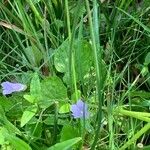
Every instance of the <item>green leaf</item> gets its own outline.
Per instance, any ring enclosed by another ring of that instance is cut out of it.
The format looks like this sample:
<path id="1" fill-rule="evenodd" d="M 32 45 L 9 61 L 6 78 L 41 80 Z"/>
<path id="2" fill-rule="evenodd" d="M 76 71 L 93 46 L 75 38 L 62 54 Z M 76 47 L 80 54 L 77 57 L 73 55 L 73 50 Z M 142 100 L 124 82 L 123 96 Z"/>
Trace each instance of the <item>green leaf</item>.
<path id="1" fill-rule="evenodd" d="M 49 125 L 54 125 L 55 120 L 54 115 L 51 115 L 44 120 L 43 121 L 44 124 Z M 70 121 L 67 119 L 63 119 L 65 118 L 61 119 L 58 119 L 57 124 L 61 126 L 63 126 L 67 124 L 69 124 Z M 61 116 L 62 116 L 62 115 L 61 114 Z M 66 117 L 66 116 L 65 115 L 65 117 Z"/>
<path id="2" fill-rule="evenodd" d="M 32 44 L 32 46 L 28 46 L 27 49 L 26 47 L 24 51 L 26 56 L 30 63 L 31 64 L 33 65 L 31 66 L 38 66 L 39 65 L 42 58 L 42 54 L 41 51 L 37 48 L 38 47 Z"/>
<path id="3" fill-rule="evenodd" d="M 80 99 L 81 97 L 81 91 L 79 90 L 77 90 L 77 98 L 78 98 L 77 100 L 76 97 L 76 93 L 74 92 L 71 96 L 71 98 L 72 102 L 76 103 L 78 99 Z"/>
<path id="4" fill-rule="evenodd" d="M 70 104 L 67 103 L 67 104 L 62 105 L 59 109 L 59 113 L 62 114 L 62 113 L 66 113 L 70 112 Z"/>
<path id="5" fill-rule="evenodd" d="M 75 68 L 77 81 L 80 81 L 84 79 L 85 75 L 89 72 L 91 67 L 92 67 L 93 61 L 93 53 L 91 47 L 91 46 L 88 42 L 84 40 L 82 41 L 76 40 L 74 43 L 73 47 L 73 51 L 75 52 L 74 60 L 75 58 Z M 56 70 L 62 73 L 64 73 L 64 78 L 63 78 L 66 83 L 68 83 L 70 82 L 69 75 L 69 44 L 68 40 L 67 40 L 62 43 L 62 44 L 57 50 L 54 56 L 54 63 Z"/>
<path id="6" fill-rule="evenodd" d="M 74 138 L 60 143 L 58 143 L 51 147 L 46 150 L 69 150 L 69 149 L 83 139 L 80 137 L 76 137 L 78 138 Z"/>
<path id="7" fill-rule="evenodd" d="M 8 141 L 11 145 L 11 149 L 15 148 L 15 150 L 32 150 L 30 146 L 21 139 L 15 136 L 15 133 L 14 135 L 11 131 L 10 133 L 6 128 L 1 128 L 0 133 L 0 144 L 6 144 L 6 141 Z M 5 140 L 5 143 L 2 142 L 4 142 Z"/>
<path id="8" fill-rule="evenodd" d="M 31 124 L 28 123 L 25 128 L 26 133 L 27 133 L 30 139 L 31 135 L 35 138 L 31 140 L 35 141 L 40 138 L 41 138 L 42 133 L 43 129 L 42 131 L 42 125 L 44 125 L 40 122 L 39 121 L 38 119 L 37 122 L 36 122 L 33 124 L 29 123 Z"/>
<path id="9" fill-rule="evenodd" d="M 5 125 L 4 126 L 10 133 L 14 133 L 20 135 L 22 134 L 21 131 L 10 122 L 7 120 L 5 120 Z"/>
<path id="10" fill-rule="evenodd" d="M 31 103 L 34 103 L 36 98 L 34 96 L 25 94 L 23 97 L 28 101 Z"/>
<path id="11" fill-rule="evenodd" d="M 0 106 L 0 125 L 1 125 L 7 129 L 10 133 L 13 133 L 21 135 L 21 134 L 20 130 L 13 125 L 10 121 L 8 121 L 5 115 L 5 113 L 1 105 Z"/>
<path id="12" fill-rule="evenodd" d="M 69 46 L 68 40 L 66 40 L 66 42 L 65 40 L 57 50 L 54 57 L 54 63 L 55 67 L 57 70 L 58 71 L 63 73 L 67 72 L 68 68 L 69 60 L 69 54 L 68 50 Z"/>
<path id="13" fill-rule="evenodd" d="M 12 145 L 15 149 L 16 150 L 32 150 L 30 146 L 25 142 L 19 138 L 11 135 L 7 134 L 7 136 L 5 137 Z"/>
<path id="14" fill-rule="evenodd" d="M 21 127 L 22 127 L 29 122 L 36 113 L 37 111 L 37 107 L 35 106 L 29 106 L 23 113 L 21 120 Z"/>
<path id="15" fill-rule="evenodd" d="M 75 127 L 69 124 L 70 125 L 64 125 L 61 132 L 61 137 L 60 141 L 62 142 L 68 140 L 79 136 L 79 133 L 78 128 Z"/>
<path id="16" fill-rule="evenodd" d="M 37 72 L 35 72 L 31 81 L 30 87 L 30 91 L 31 95 L 36 95 L 36 94 L 41 92 L 41 86 L 39 77 Z"/>
<path id="17" fill-rule="evenodd" d="M 59 78 L 55 76 L 56 77 L 52 77 L 46 78 L 44 79 L 41 84 L 42 90 L 42 95 L 43 95 L 42 97 L 47 100 L 56 100 L 60 101 L 61 100 L 65 100 L 67 97 L 67 90 L 60 78 Z"/>
<path id="18" fill-rule="evenodd" d="M 5 138 L 3 134 L 3 129 L 5 129 L 1 127 L 0 130 L 0 145 L 6 144 L 5 143 Z"/>
<path id="19" fill-rule="evenodd" d="M 82 81 L 83 78 L 84 80 L 85 75 L 89 73 L 87 72 L 89 72 L 91 67 L 92 67 L 93 61 L 93 54 L 91 46 L 88 42 L 83 40 L 84 41 L 76 41 L 74 46 L 75 52 L 75 70 L 77 74 L 77 77 L 78 81 Z"/>
<path id="20" fill-rule="evenodd" d="M 41 85 L 39 77 L 37 71 L 36 74 L 35 72 L 31 81 L 30 88 L 30 94 L 34 97 L 35 97 L 37 101 L 41 99 Z"/>
<path id="21" fill-rule="evenodd" d="M 6 112 L 10 110 L 13 106 L 13 102 L 9 100 L 9 98 L 2 96 L 0 96 L 0 104 L 2 107 Z"/>

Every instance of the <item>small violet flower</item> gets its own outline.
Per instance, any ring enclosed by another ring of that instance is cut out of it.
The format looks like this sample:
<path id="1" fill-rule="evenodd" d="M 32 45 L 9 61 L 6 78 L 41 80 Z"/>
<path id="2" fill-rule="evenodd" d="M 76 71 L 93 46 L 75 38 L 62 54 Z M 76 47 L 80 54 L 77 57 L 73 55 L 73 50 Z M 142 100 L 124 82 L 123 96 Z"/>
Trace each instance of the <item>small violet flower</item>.
<path id="1" fill-rule="evenodd" d="M 76 104 L 71 105 L 71 111 L 74 118 L 88 118 L 89 116 L 89 114 L 87 104 L 85 104 L 82 100 L 78 100 Z"/>
<path id="2" fill-rule="evenodd" d="M 19 83 L 12 83 L 7 81 L 2 83 L 1 84 L 2 88 L 3 92 L 2 90 L 3 95 L 7 95 L 13 93 L 14 92 L 18 92 L 26 90 L 27 86 L 23 84 Z"/>

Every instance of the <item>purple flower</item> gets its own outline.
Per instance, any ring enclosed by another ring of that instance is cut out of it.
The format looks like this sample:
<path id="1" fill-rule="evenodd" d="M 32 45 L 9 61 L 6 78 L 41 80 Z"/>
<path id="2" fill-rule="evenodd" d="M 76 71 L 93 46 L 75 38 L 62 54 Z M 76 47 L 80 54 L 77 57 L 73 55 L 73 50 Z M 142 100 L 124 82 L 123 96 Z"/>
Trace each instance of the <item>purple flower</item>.
<path id="1" fill-rule="evenodd" d="M 19 83 L 12 83 L 7 81 L 2 83 L 1 84 L 2 88 L 3 92 L 2 90 L 3 95 L 7 95 L 13 93 L 14 92 L 18 92 L 23 91 L 28 87 L 26 85 Z"/>
<path id="2" fill-rule="evenodd" d="M 71 105 L 71 111 L 74 118 L 88 118 L 89 114 L 87 104 L 85 104 L 82 100 L 78 100 L 76 104 Z"/>

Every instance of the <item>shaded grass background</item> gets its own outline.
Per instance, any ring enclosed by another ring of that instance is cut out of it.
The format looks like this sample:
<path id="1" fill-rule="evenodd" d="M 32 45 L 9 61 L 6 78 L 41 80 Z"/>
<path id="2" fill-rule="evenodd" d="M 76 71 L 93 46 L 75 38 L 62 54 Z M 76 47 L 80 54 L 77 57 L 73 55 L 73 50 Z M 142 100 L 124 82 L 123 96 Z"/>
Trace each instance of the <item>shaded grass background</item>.
<path id="1" fill-rule="evenodd" d="M 115 108 L 125 106 L 125 108 L 131 111 L 141 111 L 141 106 L 143 112 L 148 111 L 148 104 L 140 106 L 143 100 L 138 96 L 139 91 L 144 91 L 149 92 L 148 72 L 146 75 L 142 75 L 142 70 L 145 66 L 144 65 L 145 58 L 150 50 L 150 44 L 149 14 L 150 10 L 148 1 L 119 0 L 113 1 L 105 1 L 101 3 L 95 0 L 91 1 L 86 0 L 86 2 L 66 0 L 65 2 L 60 0 L 55 1 L 51 0 L 48 1 L 42 0 L 37 1 L 27 0 L 23 2 L 19 0 L 13 1 L 0 1 L 0 39 L 0 47 L 0 75 L 1 81 L 5 80 L 9 80 L 13 81 L 18 79 L 24 73 L 38 71 L 41 77 L 57 75 L 61 77 L 54 66 L 53 57 L 61 44 L 67 39 L 69 39 L 69 43 L 70 53 L 69 57 L 70 63 L 70 82 L 69 90 L 71 94 L 75 92 L 76 98 L 77 100 L 78 95 L 77 89 L 81 89 L 84 91 L 82 95 L 87 99 L 89 99 L 89 105 L 92 109 L 99 104 L 94 113 L 98 112 L 98 119 L 94 118 L 93 127 L 97 129 L 95 133 L 95 139 L 92 138 L 86 141 L 91 149 L 104 147 L 102 149 L 118 149 L 123 145 L 141 129 L 144 125 L 143 121 L 136 120 L 132 117 L 126 118 L 125 114 L 121 117 L 113 113 Z M 89 79 L 89 83 L 85 86 L 83 79 L 79 85 L 76 81 L 75 63 L 74 59 L 75 55 L 72 49 L 74 41 L 79 38 L 80 39 L 85 39 L 91 43 L 94 55 L 94 73 L 96 77 L 96 80 Z M 141 142 L 146 145 L 149 145 L 148 141 L 149 135 L 144 134 L 142 138 L 135 138 L 134 144 L 127 146 L 131 149 L 135 148 L 137 143 Z M 106 81 L 104 82 L 103 72 L 102 67 L 104 61 L 107 72 Z M 97 97 L 92 104 L 90 97 Z M 102 114 L 102 106 L 106 108 L 106 112 Z M 136 91 L 137 93 L 132 97 L 132 92 Z M 146 97 L 141 96 L 144 100 Z M 100 128 L 100 134 L 98 131 Z M 86 90 L 88 87 L 89 91 Z"/>

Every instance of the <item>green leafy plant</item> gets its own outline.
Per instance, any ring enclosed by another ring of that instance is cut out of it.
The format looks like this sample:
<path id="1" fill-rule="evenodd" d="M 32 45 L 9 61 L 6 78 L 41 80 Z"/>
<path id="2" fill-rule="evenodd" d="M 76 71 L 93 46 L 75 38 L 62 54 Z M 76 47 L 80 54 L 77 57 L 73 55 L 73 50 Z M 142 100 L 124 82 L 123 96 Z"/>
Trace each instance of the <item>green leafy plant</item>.
<path id="1" fill-rule="evenodd" d="M 70 0 L 28 0 L 24 1 L 16 0 L 1 0 L 0 5 L 0 69 L 0 79 L 1 83 L 0 94 L 0 149 L 23 150 L 39 150 L 39 148 L 44 150 L 61 149 L 67 150 L 96 149 L 112 150 L 121 149 L 149 149 L 149 131 L 150 127 L 149 123 L 150 119 L 149 110 L 150 106 L 149 97 L 150 99 L 149 87 L 150 83 L 149 74 L 150 55 L 149 50 L 150 37 L 149 14 L 150 10 L 148 1 L 119 0 L 113 1 L 99 0 L 76 0 L 78 1 Z"/>

